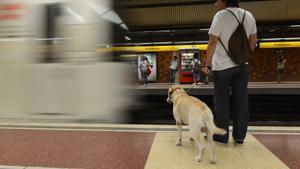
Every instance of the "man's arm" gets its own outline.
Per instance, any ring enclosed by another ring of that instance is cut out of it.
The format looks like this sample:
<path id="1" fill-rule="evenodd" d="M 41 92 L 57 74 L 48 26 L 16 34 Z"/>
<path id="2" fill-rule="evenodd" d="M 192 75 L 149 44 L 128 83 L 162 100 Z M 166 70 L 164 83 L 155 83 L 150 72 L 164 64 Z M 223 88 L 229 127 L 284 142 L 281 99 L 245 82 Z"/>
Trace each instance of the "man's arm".
<path id="1" fill-rule="evenodd" d="M 249 39 L 249 43 L 252 50 L 253 51 L 255 49 L 256 45 L 257 38 L 257 34 L 256 33 L 251 35 L 250 35 Z"/>
<path id="2" fill-rule="evenodd" d="M 218 37 L 211 34 L 209 34 L 209 37 L 207 49 L 207 59 L 204 66 L 209 67 L 211 67 L 212 59 L 214 55 L 218 41 Z M 202 70 L 204 71 L 204 73 L 208 74 L 210 70 L 206 69 Z"/>

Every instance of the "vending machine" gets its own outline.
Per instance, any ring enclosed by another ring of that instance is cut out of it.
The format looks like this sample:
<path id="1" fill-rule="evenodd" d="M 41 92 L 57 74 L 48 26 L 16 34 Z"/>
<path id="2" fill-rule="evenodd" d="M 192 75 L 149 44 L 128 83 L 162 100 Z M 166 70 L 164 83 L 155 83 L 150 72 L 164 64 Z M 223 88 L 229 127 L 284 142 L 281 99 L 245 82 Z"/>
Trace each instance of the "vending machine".
<path id="1" fill-rule="evenodd" d="M 194 53 L 198 52 L 199 54 L 199 50 L 197 49 L 180 49 L 181 62 L 180 63 L 180 83 L 193 83 L 193 77 L 192 68 L 191 61 L 192 63 Z"/>

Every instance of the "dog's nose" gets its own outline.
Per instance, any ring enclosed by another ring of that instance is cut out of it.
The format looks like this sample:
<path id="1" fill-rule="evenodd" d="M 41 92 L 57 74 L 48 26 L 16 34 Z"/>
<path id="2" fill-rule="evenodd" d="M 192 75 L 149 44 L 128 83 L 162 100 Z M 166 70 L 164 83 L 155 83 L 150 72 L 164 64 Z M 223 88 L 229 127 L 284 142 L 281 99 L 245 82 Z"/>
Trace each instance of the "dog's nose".
<path id="1" fill-rule="evenodd" d="M 172 102 L 169 98 L 169 97 L 165 100 L 169 103 L 173 103 Z"/>

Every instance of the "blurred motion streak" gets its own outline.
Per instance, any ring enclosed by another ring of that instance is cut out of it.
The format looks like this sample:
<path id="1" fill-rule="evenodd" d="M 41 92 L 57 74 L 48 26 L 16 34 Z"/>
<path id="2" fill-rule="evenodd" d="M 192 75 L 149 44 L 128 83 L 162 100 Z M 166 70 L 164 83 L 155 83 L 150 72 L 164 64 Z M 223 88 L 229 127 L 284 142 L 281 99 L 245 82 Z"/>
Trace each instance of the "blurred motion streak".
<path id="1" fill-rule="evenodd" d="M 127 90 L 127 65 L 121 63 L 113 62 L 109 52 L 97 52 L 96 48 L 101 44 L 111 44 L 111 35 L 110 28 L 113 23 L 121 24 L 122 20 L 114 13 L 104 16 L 105 11 L 111 11 L 111 0 L 0 0 L 0 7 L 0 120 L 19 120 L 58 121 L 71 121 L 113 123 L 127 122 L 125 111 L 126 107 L 132 100 Z M 105 9 L 102 13 L 99 9 Z"/>
<path id="2" fill-rule="evenodd" d="M 17 13 L 24 8 L 23 4 L 21 3 L 15 3 L 11 4 L 1 4 L 0 9 L 0 20 L 4 20 L 17 19 L 22 16 L 21 15 L 20 13 Z"/>

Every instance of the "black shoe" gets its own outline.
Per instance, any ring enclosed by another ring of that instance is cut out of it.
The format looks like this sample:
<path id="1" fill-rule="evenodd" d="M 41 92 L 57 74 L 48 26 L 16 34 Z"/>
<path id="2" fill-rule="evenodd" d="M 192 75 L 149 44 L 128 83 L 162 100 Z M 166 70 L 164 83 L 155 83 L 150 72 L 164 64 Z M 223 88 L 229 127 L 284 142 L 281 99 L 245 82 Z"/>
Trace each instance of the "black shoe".
<path id="1" fill-rule="evenodd" d="M 224 141 L 218 140 L 214 138 L 213 140 L 219 144 L 226 145 L 228 144 L 228 141 Z M 205 134 L 204 139 L 206 141 L 208 141 L 208 138 Z"/>
<path id="2" fill-rule="evenodd" d="M 221 140 L 214 138 L 214 140 L 215 142 L 223 145 L 227 145 L 228 143 L 228 141 L 222 140 Z"/>
<path id="3" fill-rule="evenodd" d="M 243 145 L 244 141 L 242 140 L 236 140 L 234 141 L 235 145 Z"/>

